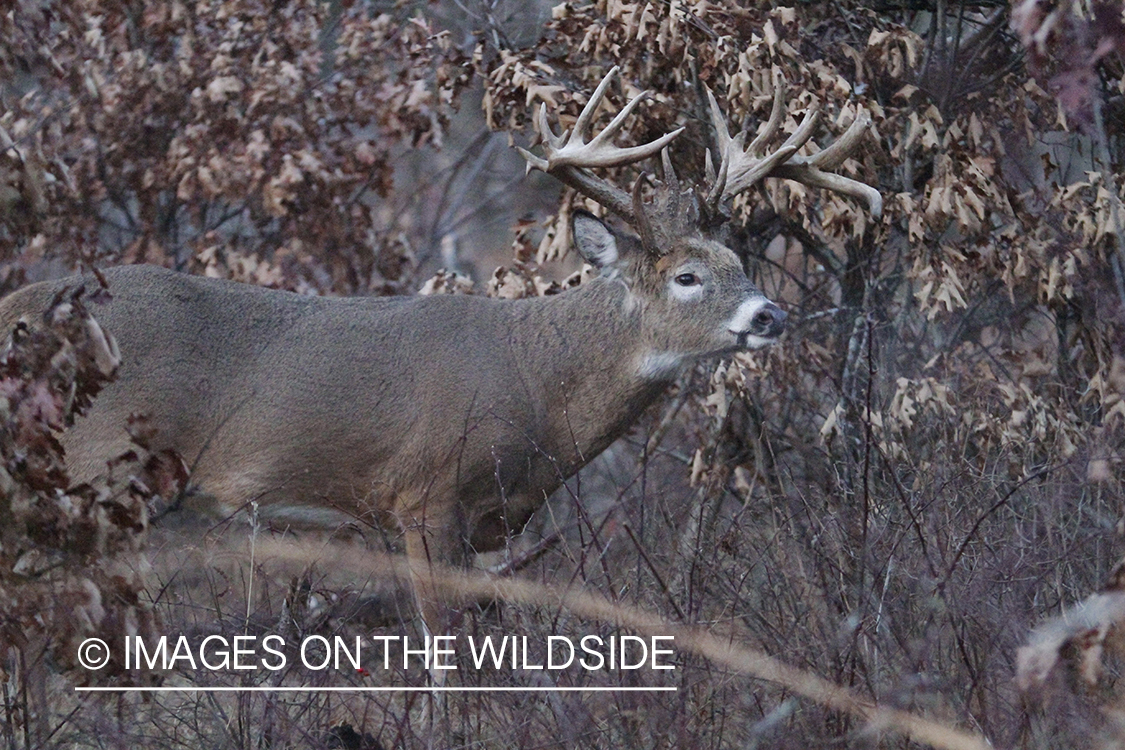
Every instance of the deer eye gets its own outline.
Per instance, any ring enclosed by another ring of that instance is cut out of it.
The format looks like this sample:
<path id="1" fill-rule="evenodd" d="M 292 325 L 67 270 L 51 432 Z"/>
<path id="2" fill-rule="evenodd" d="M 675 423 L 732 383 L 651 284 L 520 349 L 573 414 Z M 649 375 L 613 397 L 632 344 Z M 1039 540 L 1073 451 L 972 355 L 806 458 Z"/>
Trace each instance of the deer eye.
<path id="1" fill-rule="evenodd" d="M 684 273 L 676 276 L 674 280 L 678 284 L 685 287 L 699 284 L 700 282 L 699 278 L 694 274 L 690 273 Z"/>

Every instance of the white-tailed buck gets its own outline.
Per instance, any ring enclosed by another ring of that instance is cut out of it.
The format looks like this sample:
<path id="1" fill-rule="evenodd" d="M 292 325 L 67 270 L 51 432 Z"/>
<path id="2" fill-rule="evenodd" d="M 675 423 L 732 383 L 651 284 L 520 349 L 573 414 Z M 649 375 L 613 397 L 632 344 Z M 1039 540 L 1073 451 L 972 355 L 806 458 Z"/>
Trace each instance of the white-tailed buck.
<path id="1" fill-rule="evenodd" d="M 105 272 L 113 299 L 93 312 L 118 342 L 122 358 L 117 381 L 105 388 L 87 415 L 62 437 L 74 481 L 105 472 L 106 459 L 127 450 L 126 419 L 132 413 L 148 414 L 161 448 L 174 448 L 193 468 L 194 496 L 221 514 L 234 514 L 256 501 L 262 518 L 279 525 L 331 527 L 344 523 L 380 524 L 402 534 L 411 563 L 461 563 L 470 553 L 497 549 L 552 492 L 624 432 L 689 362 L 768 344 L 781 334 L 786 315 L 750 283 L 736 254 L 708 236 L 721 222 L 725 203 L 766 177 L 784 177 L 862 197 L 877 214 L 880 196 L 868 186 L 830 172 L 860 140 L 868 122 L 864 113 L 835 144 L 808 158 L 795 155 L 816 128 L 812 112 L 776 152 L 764 153 L 780 126 L 784 107 L 780 78 L 771 118 L 759 136 L 745 149 L 742 134 L 731 139 L 713 96 L 711 105 L 721 160 L 705 190 L 680 189 L 665 150 L 663 179 L 651 204 L 642 201 L 641 179 L 629 194 L 594 176 L 588 169 L 632 163 L 656 154 L 682 131 L 672 132 L 646 145 L 622 148 L 611 142 L 644 94 L 631 101 L 600 134 L 588 140 L 589 129 L 616 67 L 597 88 L 569 134 L 555 136 L 540 111 L 544 155 L 524 154 L 531 165 L 555 176 L 632 224 L 640 236 L 617 232 L 586 212 L 573 217 L 573 238 L 582 258 L 601 269 L 599 277 L 556 296 L 507 301 L 471 296 L 324 299 L 177 273 L 153 266 L 116 267 Z M 72 278 L 31 285 L 0 301 L 0 323 L 10 328 L 22 315 L 33 321 L 60 289 L 85 282 Z M 414 589 L 426 612 L 437 606 L 417 576 Z"/>

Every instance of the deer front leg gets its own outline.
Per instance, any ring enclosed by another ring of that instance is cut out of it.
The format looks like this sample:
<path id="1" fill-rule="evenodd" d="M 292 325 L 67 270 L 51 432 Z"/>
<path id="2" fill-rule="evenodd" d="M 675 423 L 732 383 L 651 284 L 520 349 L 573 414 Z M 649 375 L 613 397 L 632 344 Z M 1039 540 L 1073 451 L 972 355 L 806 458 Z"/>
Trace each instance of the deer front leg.
<path id="1" fill-rule="evenodd" d="M 441 688 L 445 686 L 447 670 L 439 668 L 434 657 L 435 637 L 451 635 L 456 623 L 457 609 L 449 604 L 449 599 L 437 581 L 446 568 L 464 566 L 466 559 L 464 537 L 454 520 L 431 516 L 424 521 L 415 518 L 405 529 L 405 545 L 415 606 L 421 621 L 422 636 L 430 650 L 429 679 L 431 688 Z M 428 745 L 435 746 L 439 737 L 449 736 L 449 726 L 443 693 L 439 689 L 427 694 L 423 703 L 423 725 Z"/>
<path id="2" fill-rule="evenodd" d="M 447 634 L 455 624 L 457 609 L 449 604 L 447 595 L 443 595 L 439 580 L 443 569 L 464 567 L 467 557 L 465 553 L 463 535 L 446 523 L 431 523 L 416 522 L 405 529 L 405 544 L 414 601 L 425 632 L 428 636 Z"/>

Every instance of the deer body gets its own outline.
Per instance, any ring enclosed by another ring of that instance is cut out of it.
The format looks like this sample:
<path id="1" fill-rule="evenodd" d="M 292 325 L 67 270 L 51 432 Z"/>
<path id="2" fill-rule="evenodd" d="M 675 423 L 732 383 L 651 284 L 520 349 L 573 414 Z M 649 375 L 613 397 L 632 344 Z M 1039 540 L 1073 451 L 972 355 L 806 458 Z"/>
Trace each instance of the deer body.
<path id="1" fill-rule="evenodd" d="M 683 362 L 742 346 L 728 325 L 752 326 L 751 317 L 770 304 L 743 276 L 732 253 L 716 245 L 729 258 L 715 300 L 676 316 L 683 329 L 675 333 L 653 315 L 674 314 L 658 299 L 643 299 L 618 280 L 600 277 L 561 295 L 512 301 L 463 296 L 334 299 L 311 297 L 176 273 L 151 266 L 117 267 L 105 272 L 113 299 L 93 313 L 118 342 L 123 356 L 117 379 L 63 438 L 73 479 L 83 481 L 105 471 L 105 460 L 129 448 L 124 422 L 130 413 L 147 413 L 157 432 L 157 448 L 173 447 L 194 469 L 191 480 L 213 511 L 230 516 L 256 500 L 262 517 L 280 525 L 331 526 L 352 522 L 441 531 L 443 558 L 495 549 L 523 525 L 550 492 L 615 440 L 662 391 Z M 19 317 L 44 309 L 55 292 L 79 280 L 67 279 L 28 287 L 0 301 L 0 323 L 10 327 Z M 603 231 L 591 216 L 591 232 Z"/>

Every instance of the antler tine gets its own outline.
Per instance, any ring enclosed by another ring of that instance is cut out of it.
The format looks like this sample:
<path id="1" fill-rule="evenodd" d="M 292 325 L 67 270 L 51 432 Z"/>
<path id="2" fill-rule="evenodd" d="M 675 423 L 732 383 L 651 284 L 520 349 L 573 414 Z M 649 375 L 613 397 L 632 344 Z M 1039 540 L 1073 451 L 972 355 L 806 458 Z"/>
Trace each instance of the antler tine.
<path id="1" fill-rule="evenodd" d="M 770 176 L 785 179 L 791 179 L 813 187 L 818 187 L 859 199 L 867 203 L 870 212 L 875 219 L 881 219 L 883 200 L 879 191 L 864 183 L 835 173 L 822 171 L 807 165 L 784 164 L 777 167 Z"/>
<path id="2" fill-rule="evenodd" d="M 588 130 L 595 114 L 610 84 L 619 72 L 621 66 L 614 66 L 603 78 L 580 113 L 573 128 L 571 140 L 580 145 L 584 142 L 585 134 Z"/>
<path id="3" fill-rule="evenodd" d="M 634 226 L 638 232 L 645 250 L 653 255 L 659 255 L 659 250 L 654 231 L 644 207 L 642 193 L 643 183 L 647 175 L 643 171 L 635 181 L 632 192 L 632 205 L 635 219 Z"/>
<path id="4" fill-rule="evenodd" d="M 781 126 L 784 110 L 785 80 L 778 67 L 772 69 L 774 82 L 774 95 L 770 116 L 765 127 L 746 149 L 742 147 L 746 135 L 744 131 L 734 138 L 730 136 L 726 121 L 712 91 L 706 87 L 712 121 L 721 158 L 718 175 L 714 171 L 709 150 L 707 153 L 706 173 L 713 184 L 705 202 L 713 216 L 724 197 L 735 194 L 727 190 L 731 159 L 740 154 L 744 156 L 757 154 L 761 147 L 773 138 Z"/>
<path id="5" fill-rule="evenodd" d="M 667 185 L 668 189 L 674 193 L 679 193 L 680 189 L 679 181 L 671 161 L 669 150 L 666 148 L 661 151 L 661 162 L 663 177 L 663 182 Z"/>
<path id="6" fill-rule="evenodd" d="M 730 150 L 724 150 L 721 160 L 718 173 L 714 178 L 711 189 L 705 201 L 706 208 L 709 216 L 716 217 L 719 213 L 719 209 L 725 190 L 729 171 L 730 161 Z M 707 155 L 707 170 L 709 174 L 713 168 L 711 164 L 710 151 Z"/>
<path id="7" fill-rule="evenodd" d="M 539 111 L 538 128 L 544 139 L 544 155 L 538 156 L 523 148 L 517 149 L 527 161 L 529 169 L 538 169 L 548 173 L 632 223 L 637 222 L 634 202 L 628 193 L 594 176 L 587 168 L 621 166 L 642 160 L 658 153 L 683 132 L 683 126 L 648 143 L 629 147 L 617 147 L 611 142 L 621 130 L 625 122 L 648 93 L 644 91 L 632 99 L 601 132 L 587 141 L 595 115 L 613 78 L 620 72 L 616 65 L 603 78 L 580 113 L 572 129 L 557 136 L 547 121 L 545 105 Z"/>
<path id="8" fill-rule="evenodd" d="M 784 111 L 784 97 L 786 90 L 785 80 L 776 66 L 773 70 L 774 76 L 774 96 L 769 119 L 765 128 L 751 143 L 747 150 L 751 153 L 756 153 L 758 149 L 771 140 L 779 129 L 782 122 Z"/>
<path id="9" fill-rule="evenodd" d="M 621 129 L 624 123 L 638 105 L 642 101 L 648 97 L 648 91 L 643 91 L 633 98 L 611 121 L 601 132 L 590 141 L 590 145 L 593 146 L 604 144 L 612 140 Z"/>
<path id="10" fill-rule="evenodd" d="M 649 143 L 637 146 L 621 148 L 613 146 L 611 142 L 640 102 L 647 98 L 649 91 L 643 91 L 635 97 L 618 113 L 604 130 L 587 142 L 586 137 L 597 109 L 610 83 L 620 69 L 616 65 L 603 79 L 580 114 L 573 128 L 568 134 L 557 138 L 550 142 L 546 160 L 549 170 L 559 166 L 570 165 L 581 167 L 607 167 L 620 166 L 638 161 L 656 154 L 682 132 L 684 128 L 680 128 Z"/>
<path id="11" fill-rule="evenodd" d="M 734 139 L 730 136 L 726 121 L 710 88 L 705 88 L 708 98 L 712 121 L 715 132 L 717 149 L 720 155 L 720 164 L 716 174 L 709 149 L 707 153 L 706 171 L 709 179 L 712 179 L 712 184 L 705 201 L 708 211 L 712 213 L 716 212 L 724 191 L 729 170 L 729 164 L 732 154 L 736 151 L 741 151 L 741 140 L 736 144 Z"/>
<path id="12" fill-rule="evenodd" d="M 857 144 L 871 123 L 870 113 L 866 110 L 861 110 L 843 135 L 828 147 L 807 159 L 808 165 L 824 170 L 832 170 L 837 168 L 845 161 Z M 798 163 L 795 159 L 790 163 Z"/>
<path id="13" fill-rule="evenodd" d="M 539 130 L 546 143 L 554 148 L 560 148 L 564 145 L 566 133 L 556 134 L 548 121 L 546 103 L 541 103 L 538 116 Z"/>
<path id="14" fill-rule="evenodd" d="M 721 161 L 719 172 L 715 176 L 710 151 L 707 155 L 707 175 L 713 182 L 705 203 L 710 216 L 719 216 L 719 206 L 726 200 L 745 191 L 766 177 L 791 179 L 863 200 L 875 218 L 881 217 L 882 199 L 877 190 L 859 181 L 828 171 L 839 167 L 857 146 L 871 122 L 869 113 L 862 109 L 845 133 L 830 146 L 810 157 L 798 156 L 797 151 L 811 139 L 819 120 L 819 102 L 814 100 L 807 109 L 804 120 L 777 150 L 761 157 L 758 153 L 779 129 L 784 111 L 784 79 L 779 70 L 774 68 L 775 91 L 770 118 L 762 131 L 745 150 L 741 148 L 744 132 L 732 138 L 714 95 L 707 90 Z"/>
<path id="15" fill-rule="evenodd" d="M 555 160 L 549 160 L 552 166 L 572 165 L 584 167 L 606 167 L 621 166 L 639 161 L 656 154 L 684 131 L 682 127 L 647 144 L 631 147 L 620 148 L 616 147 L 604 154 L 597 154 L 592 152 L 590 159 L 583 159 L 578 155 L 564 155 Z M 585 144 L 590 147 L 596 144 Z"/>
<path id="16" fill-rule="evenodd" d="M 811 138 L 819 119 L 819 104 L 814 100 L 808 109 L 804 120 L 794 133 L 773 153 L 759 159 L 753 157 L 750 151 L 732 154 L 732 161 L 738 158 L 738 163 L 731 166 L 722 195 L 722 199 L 732 197 L 748 189 L 768 175 L 778 166 L 791 159 L 801 147 Z"/>
<path id="17" fill-rule="evenodd" d="M 875 219 L 881 218 L 883 199 L 878 191 L 862 182 L 827 171 L 837 168 L 848 158 L 872 122 L 869 111 L 861 110 L 845 133 L 827 148 L 810 157 L 797 156 L 775 169 L 772 176 L 795 180 L 811 186 L 827 189 L 857 198 L 867 203 L 870 212 Z"/>
<path id="18" fill-rule="evenodd" d="M 732 139 L 729 133 L 725 117 L 724 117 L 713 93 L 708 87 L 705 87 L 709 102 L 709 106 L 712 119 L 712 124 L 715 130 L 718 148 L 725 153 Z"/>
<path id="19" fill-rule="evenodd" d="M 556 149 L 562 147 L 565 136 L 556 134 L 547 119 L 546 104 L 542 103 L 538 111 L 537 129 L 544 142 L 552 149 Z M 547 170 L 549 165 L 547 160 L 537 156 L 526 149 L 517 146 L 517 151 L 524 157 L 527 162 L 525 174 L 534 169 Z"/>

